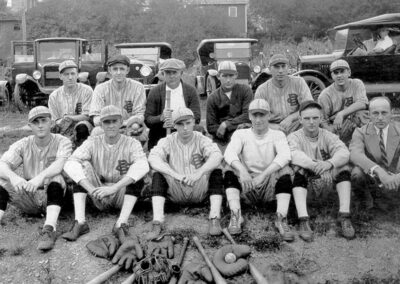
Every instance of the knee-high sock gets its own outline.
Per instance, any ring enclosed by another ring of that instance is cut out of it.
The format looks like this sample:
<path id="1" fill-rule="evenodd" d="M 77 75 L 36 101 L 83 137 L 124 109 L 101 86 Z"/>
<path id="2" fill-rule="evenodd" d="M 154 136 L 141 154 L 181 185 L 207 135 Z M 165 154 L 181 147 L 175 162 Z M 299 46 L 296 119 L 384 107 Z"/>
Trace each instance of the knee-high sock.
<path id="1" fill-rule="evenodd" d="M 277 213 L 279 213 L 284 217 L 286 217 L 288 212 L 289 203 L 290 203 L 291 194 L 285 193 L 278 193 L 280 194 L 276 194 L 277 204 Z"/>
<path id="2" fill-rule="evenodd" d="M 117 227 L 115 228 L 119 228 L 122 223 L 128 223 L 128 220 L 131 213 L 137 200 L 137 197 L 135 196 L 126 194 L 124 197 L 124 199 L 120 214 L 115 226 Z"/>
<path id="3" fill-rule="evenodd" d="M 241 209 L 240 200 L 240 190 L 239 190 L 235 188 L 227 188 L 226 191 L 227 200 L 229 205 L 230 210 L 236 212 Z"/>
<path id="4" fill-rule="evenodd" d="M 51 225 L 56 231 L 56 227 L 59 214 L 61 210 L 61 207 L 57 205 L 50 205 L 46 207 L 46 218 L 44 226 L 45 225 Z"/>
<path id="5" fill-rule="evenodd" d="M 293 189 L 293 198 L 294 198 L 297 211 L 299 219 L 301 217 L 306 217 L 308 216 L 307 207 L 307 189 L 303 187 L 296 187 L 294 188 Z"/>
<path id="6" fill-rule="evenodd" d="M 77 192 L 73 194 L 74 205 L 75 219 L 76 220 L 81 224 L 85 222 L 86 221 L 85 214 L 86 203 L 86 199 L 87 193 Z"/>
<path id="7" fill-rule="evenodd" d="M 222 202 L 222 195 L 216 194 L 212 194 L 214 195 L 210 195 L 210 209 L 209 218 L 220 218 L 220 214 Z"/>
<path id="8" fill-rule="evenodd" d="M 340 204 L 339 208 L 339 212 L 345 213 L 349 213 L 350 211 L 351 188 L 351 183 L 348 181 L 344 181 L 337 184 L 336 187 L 338 193 L 339 199 L 339 204 Z"/>
<path id="9" fill-rule="evenodd" d="M 153 221 L 165 222 L 164 221 L 165 217 L 164 212 L 165 197 L 161 196 L 153 196 L 152 199 L 153 217 Z"/>

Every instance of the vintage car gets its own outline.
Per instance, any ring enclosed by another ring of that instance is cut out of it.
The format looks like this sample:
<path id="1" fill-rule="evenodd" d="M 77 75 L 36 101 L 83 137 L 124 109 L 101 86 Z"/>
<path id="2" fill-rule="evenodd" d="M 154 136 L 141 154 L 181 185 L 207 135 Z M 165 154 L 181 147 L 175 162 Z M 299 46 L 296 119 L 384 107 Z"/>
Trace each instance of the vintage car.
<path id="1" fill-rule="evenodd" d="M 197 59 L 198 61 L 197 66 L 196 87 L 199 95 L 209 96 L 217 87 L 218 89 L 220 83 L 217 77 L 217 73 L 218 63 L 225 60 L 229 60 L 235 63 L 238 72 L 237 83 L 250 84 L 252 78 L 251 76 L 252 70 L 251 66 L 252 50 L 252 44 L 257 43 L 257 39 L 245 38 L 222 38 L 220 39 L 206 39 L 201 41 L 197 48 Z"/>
<path id="2" fill-rule="evenodd" d="M 96 74 L 104 69 L 104 65 L 106 56 L 106 49 L 103 40 L 87 40 L 79 38 L 45 38 L 32 41 L 12 41 L 12 50 L 13 54 L 11 68 L 11 75 L 8 81 L 0 81 L 1 90 L 5 93 L 12 94 L 11 96 L 18 108 L 33 107 L 39 105 L 47 105 L 48 97 L 52 91 L 62 85 L 62 81 L 60 80 L 58 68 L 61 62 L 67 60 L 71 60 L 75 61 L 79 68 L 79 81 L 95 86 L 96 80 Z"/>
<path id="3" fill-rule="evenodd" d="M 171 45 L 165 42 L 144 42 L 142 43 L 123 43 L 115 45 L 118 53 L 129 57 L 131 66 L 128 77 L 138 81 L 144 84 L 147 94 L 151 87 L 158 83 L 159 79 L 159 66 L 162 61 L 171 57 L 172 53 L 172 49 Z M 98 83 L 108 80 L 111 76 L 106 72 L 98 74 Z"/>

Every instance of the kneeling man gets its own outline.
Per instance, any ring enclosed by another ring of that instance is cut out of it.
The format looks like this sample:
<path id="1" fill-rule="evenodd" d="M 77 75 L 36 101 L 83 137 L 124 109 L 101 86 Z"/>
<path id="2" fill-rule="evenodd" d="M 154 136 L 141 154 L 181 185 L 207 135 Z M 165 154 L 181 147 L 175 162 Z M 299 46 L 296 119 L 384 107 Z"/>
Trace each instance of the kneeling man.
<path id="1" fill-rule="evenodd" d="M 46 218 L 38 245 L 38 249 L 44 251 L 51 250 L 54 246 L 57 237 L 56 230 L 57 221 L 62 205 L 66 187 L 65 182 L 61 174 L 65 162 L 72 152 L 72 144 L 69 139 L 59 134 L 50 134 L 52 122 L 50 111 L 47 107 L 39 106 L 32 109 L 29 113 L 29 123 L 34 135 L 26 137 L 12 144 L 9 149 L 0 160 L 0 221 L 1 221 L 9 201 L 24 212 L 30 214 L 40 214 L 46 206 Z M 20 176 L 14 171 L 22 164 L 22 176 Z"/>
<path id="2" fill-rule="evenodd" d="M 105 133 L 91 137 L 76 149 L 65 165 L 64 170 L 75 183 L 73 198 L 74 200 L 75 220 L 71 230 L 61 237 L 69 241 L 75 241 L 79 236 L 89 232 L 89 227 L 85 218 L 85 205 L 87 193 L 89 194 L 95 206 L 100 210 L 104 210 L 110 207 L 121 208 L 121 212 L 113 230 L 120 228 L 122 224 L 127 225 L 128 219 L 144 185 L 143 177 L 148 173 L 149 169 L 147 160 L 140 143 L 136 140 L 120 133 L 119 130 L 123 123 L 121 109 L 113 105 L 110 105 L 103 108 L 100 113 L 100 124 Z"/>
<path id="3" fill-rule="evenodd" d="M 245 201 L 251 205 L 272 201 L 276 196 L 277 202 L 277 213 L 275 221 L 275 225 L 285 241 L 294 241 L 294 235 L 290 230 L 286 218 L 290 201 L 292 184 L 290 175 L 291 171 L 288 165 L 290 158 L 290 150 L 285 135 L 282 131 L 269 128 L 270 107 L 267 101 L 263 99 L 254 99 L 249 106 L 249 117 L 252 124 L 252 128 L 238 130 L 232 135 L 231 140 L 226 149 L 224 156 L 226 162 L 233 170 L 228 170 L 225 174 L 225 185 L 227 198 L 231 212 L 231 217 L 228 229 L 231 234 L 240 234 L 243 221 L 241 213 L 240 197 L 241 192 Z"/>
<path id="4" fill-rule="evenodd" d="M 340 206 L 339 209 L 339 219 L 341 226 L 341 232 L 344 237 L 348 239 L 354 238 L 355 234 L 350 218 L 350 199 L 351 193 L 350 172 L 348 167 L 349 157 L 349 152 L 347 148 L 337 135 L 319 127 L 322 117 L 322 106 L 313 101 L 306 101 L 301 104 L 299 109 L 300 121 L 302 128 L 292 133 L 288 137 L 288 141 L 290 146 L 292 158 L 292 163 L 295 169 L 295 175 L 293 183 L 293 194 L 300 222 L 300 230 L 299 234 L 302 239 L 310 242 L 313 238 L 313 233 L 309 225 L 309 219 L 307 209 L 307 188 L 314 191 L 318 194 L 325 190 L 329 190 L 334 184 L 338 193 Z"/>
<path id="5" fill-rule="evenodd" d="M 151 167 L 155 171 L 153 176 L 152 187 L 153 222 L 152 230 L 147 237 L 149 239 L 156 237 L 161 232 L 164 219 L 164 204 L 167 196 L 173 203 L 187 204 L 200 203 L 209 195 L 211 206 L 209 217 L 209 234 L 214 235 L 220 235 L 222 231 L 220 224 L 220 213 L 222 201 L 223 185 L 222 170 L 218 168 L 222 160 L 222 154 L 217 145 L 209 138 L 198 132 L 193 130 L 195 123 L 195 117 L 193 112 L 188 108 L 179 108 L 173 112 L 172 117 L 174 127 L 177 131 L 160 140 L 157 144 L 151 151 L 148 159 Z"/>

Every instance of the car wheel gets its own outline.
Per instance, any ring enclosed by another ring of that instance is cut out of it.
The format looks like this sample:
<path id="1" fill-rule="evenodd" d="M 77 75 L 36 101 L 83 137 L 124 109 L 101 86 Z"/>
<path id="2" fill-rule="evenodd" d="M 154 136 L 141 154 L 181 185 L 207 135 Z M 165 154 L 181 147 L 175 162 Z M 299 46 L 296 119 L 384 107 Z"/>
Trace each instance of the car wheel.
<path id="1" fill-rule="evenodd" d="M 326 87 L 323 81 L 318 78 L 313 76 L 307 75 L 308 76 L 303 76 L 303 78 L 306 82 L 309 87 L 310 90 L 314 100 L 317 101 L 319 96 L 322 91 Z"/>
<path id="2" fill-rule="evenodd" d="M 216 90 L 216 81 L 214 77 L 210 76 L 207 77 L 206 87 L 206 91 L 207 97 L 213 92 Z"/>

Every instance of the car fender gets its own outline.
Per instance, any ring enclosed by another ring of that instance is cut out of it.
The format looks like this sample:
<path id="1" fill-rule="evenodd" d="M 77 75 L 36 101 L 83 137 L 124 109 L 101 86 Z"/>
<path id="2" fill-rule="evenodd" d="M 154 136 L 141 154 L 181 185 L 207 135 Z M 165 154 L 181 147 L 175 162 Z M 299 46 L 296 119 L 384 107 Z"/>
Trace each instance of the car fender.
<path id="1" fill-rule="evenodd" d="M 90 72 L 81 72 L 78 74 L 78 78 L 79 82 L 84 83 L 86 83 L 88 81 L 89 73 Z"/>
<path id="2" fill-rule="evenodd" d="M 214 69 L 211 69 L 207 70 L 208 75 L 214 77 L 216 77 L 218 75 L 218 71 Z"/>
<path id="3" fill-rule="evenodd" d="M 2 80 L 0 80 L 0 100 L 9 99 L 9 92 L 7 87 L 8 81 Z"/>
<path id="4" fill-rule="evenodd" d="M 105 81 L 107 77 L 108 72 L 102 71 L 103 72 L 98 72 L 96 75 L 96 85 Z"/>

